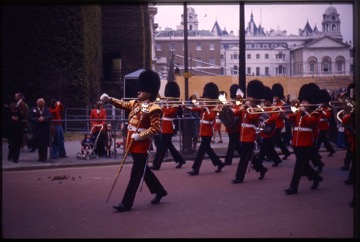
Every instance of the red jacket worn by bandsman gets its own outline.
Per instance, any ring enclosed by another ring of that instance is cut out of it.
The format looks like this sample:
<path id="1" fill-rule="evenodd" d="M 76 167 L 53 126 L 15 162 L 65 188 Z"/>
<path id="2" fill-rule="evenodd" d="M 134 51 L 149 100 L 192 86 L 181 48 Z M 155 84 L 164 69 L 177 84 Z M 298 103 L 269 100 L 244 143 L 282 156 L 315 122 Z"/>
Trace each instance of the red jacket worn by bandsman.
<path id="1" fill-rule="evenodd" d="M 130 148 L 129 152 L 134 153 L 139 153 L 143 154 L 147 153 L 150 147 L 153 136 L 160 131 L 160 125 L 161 109 L 158 105 L 151 102 L 140 102 L 137 100 L 132 100 L 128 102 L 112 98 L 108 101 L 116 107 L 125 110 L 130 111 L 128 121 L 128 129 L 126 141 L 126 148 L 130 143 L 132 134 L 136 132 L 140 135 L 140 141 L 133 141 L 132 145 Z"/>
<path id="2" fill-rule="evenodd" d="M 308 113 L 304 115 L 303 116 L 301 111 L 296 111 L 298 112 L 292 113 L 287 115 L 287 117 L 290 121 L 294 123 L 293 130 L 292 146 L 302 147 L 306 147 L 313 146 L 315 137 L 314 129 L 316 129 L 317 125 L 319 119 L 318 114 L 315 113 L 310 115 Z"/>
<path id="3" fill-rule="evenodd" d="M 206 108 L 200 107 L 190 107 L 189 109 L 196 112 L 199 112 L 201 116 L 199 134 L 199 136 L 208 136 L 212 137 L 213 135 L 213 125 L 215 121 L 216 115 L 217 117 L 217 112 L 214 107 L 210 107 L 210 106 Z"/>
<path id="4" fill-rule="evenodd" d="M 248 113 L 245 107 L 241 107 L 239 114 L 241 118 L 240 133 L 240 142 L 255 142 L 256 138 L 256 136 L 257 126 L 259 122 L 260 114 L 252 114 Z"/>
<path id="5" fill-rule="evenodd" d="M 328 107 L 324 107 L 322 111 L 319 112 L 320 116 L 319 125 L 318 124 L 319 130 L 319 131 L 328 130 L 330 126 L 329 123 L 329 118 L 331 117 L 332 113 L 332 109 Z"/>
<path id="6" fill-rule="evenodd" d="M 341 117 L 342 124 L 345 128 L 345 133 L 347 138 L 347 142 L 351 145 L 351 151 L 355 151 L 355 137 L 354 118 L 353 113 L 348 113 L 344 115 L 343 115 L 342 119 Z"/>
<path id="7" fill-rule="evenodd" d="M 280 128 L 282 129 L 285 125 L 284 118 L 284 114 L 283 112 L 280 112 L 275 114 L 275 115 L 277 118 L 276 120 L 276 124 L 275 128 Z M 276 102 L 274 106 L 277 107 L 279 107 L 283 109 L 285 108 L 283 107 L 286 103 L 282 100 L 278 100 L 280 101 Z"/>
<path id="8" fill-rule="evenodd" d="M 179 106 L 175 105 L 171 105 L 173 106 L 163 106 L 162 109 L 161 128 L 161 132 L 165 134 L 173 134 L 174 132 L 174 123 L 173 121 L 175 117 L 178 112 Z"/>

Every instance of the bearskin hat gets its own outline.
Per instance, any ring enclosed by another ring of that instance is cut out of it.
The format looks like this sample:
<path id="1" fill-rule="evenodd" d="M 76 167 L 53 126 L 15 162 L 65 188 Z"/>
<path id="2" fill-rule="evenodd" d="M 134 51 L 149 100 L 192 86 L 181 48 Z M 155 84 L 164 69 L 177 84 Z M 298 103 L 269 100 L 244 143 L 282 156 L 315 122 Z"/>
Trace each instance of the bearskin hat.
<path id="1" fill-rule="evenodd" d="M 305 84 L 300 88 L 299 92 L 299 96 L 298 98 L 301 103 L 303 100 L 307 100 L 310 104 L 315 104 L 319 103 L 320 89 L 318 85 L 312 82 L 311 83 Z"/>
<path id="2" fill-rule="evenodd" d="M 219 95 L 219 91 L 218 87 L 215 83 L 211 82 L 209 82 L 204 86 L 203 93 L 203 98 L 218 99 Z"/>
<path id="3" fill-rule="evenodd" d="M 264 85 L 260 80 L 255 79 L 250 81 L 247 86 L 247 97 L 251 97 L 255 99 L 262 99 L 263 97 L 262 98 L 263 93 Z"/>
<path id="4" fill-rule="evenodd" d="M 329 103 L 331 101 L 331 97 L 329 93 L 326 89 L 321 89 L 319 95 L 319 102 L 322 103 Z"/>
<path id="5" fill-rule="evenodd" d="M 171 82 L 167 82 L 167 84 L 166 84 L 164 93 L 165 97 L 174 97 L 179 98 L 180 96 L 180 89 L 177 83 L 173 81 L 169 81 Z"/>
<path id="6" fill-rule="evenodd" d="M 241 88 L 240 87 L 238 84 L 232 84 L 230 87 L 230 97 L 231 99 L 235 99 L 236 97 L 237 90 Z"/>
<path id="7" fill-rule="evenodd" d="M 271 88 L 267 86 L 264 86 L 263 99 L 265 99 L 265 101 L 269 101 L 272 102 L 273 100 L 273 92 Z"/>
<path id="8" fill-rule="evenodd" d="M 156 98 L 158 94 L 160 87 L 160 78 L 158 74 L 152 70 L 145 70 L 139 75 L 138 82 L 137 90 L 139 91 L 143 91 L 151 94 L 150 101 L 155 101 Z"/>
<path id="9" fill-rule="evenodd" d="M 285 98 L 284 97 L 284 90 L 283 86 L 279 83 L 274 83 L 276 84 L 273 84 L 272 88 L 273 96 L 277 97 L 281 99 Z"/>

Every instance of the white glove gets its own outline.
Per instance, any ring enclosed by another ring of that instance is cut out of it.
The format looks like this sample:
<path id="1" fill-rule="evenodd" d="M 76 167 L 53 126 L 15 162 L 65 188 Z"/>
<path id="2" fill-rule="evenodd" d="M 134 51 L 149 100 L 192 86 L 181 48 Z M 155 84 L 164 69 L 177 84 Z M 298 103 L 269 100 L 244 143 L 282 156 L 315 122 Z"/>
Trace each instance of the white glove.
<path id="1" fill-rule="evenodd" d="M 131 138 L 135 140 L 135 141 L 139 141 L 140 139 L 140 135 L 137 133 L 133 133 L 131 136 Z"/>
<path id="2" fill-rule="evenodd" d="M 108 96 L 109 95 L 105 93 L 101 95 L 100 100 L 104 102 L 106 102 L 111 98 Z"/>

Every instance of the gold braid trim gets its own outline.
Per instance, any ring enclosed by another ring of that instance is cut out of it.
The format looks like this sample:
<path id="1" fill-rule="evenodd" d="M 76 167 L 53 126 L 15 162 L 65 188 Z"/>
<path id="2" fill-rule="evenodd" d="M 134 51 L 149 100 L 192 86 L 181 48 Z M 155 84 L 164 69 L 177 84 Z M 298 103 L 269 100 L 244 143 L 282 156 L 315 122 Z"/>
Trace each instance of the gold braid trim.
<path id="1" fill-rule="evenodd" d="M 161 115 L 161 109 L 158 105 L 154 104 L 150 104 L 148 110 L 149 108 L 149 113 L 144 113 L 143 119 L 147 119 L 142 122 L 149 122 L 150 124 L 149 128 L 139 134 L 140 140 L 151 139 L 155 134 L 160 132 L 160 128 L 161 120 L 160 121 Z"/>

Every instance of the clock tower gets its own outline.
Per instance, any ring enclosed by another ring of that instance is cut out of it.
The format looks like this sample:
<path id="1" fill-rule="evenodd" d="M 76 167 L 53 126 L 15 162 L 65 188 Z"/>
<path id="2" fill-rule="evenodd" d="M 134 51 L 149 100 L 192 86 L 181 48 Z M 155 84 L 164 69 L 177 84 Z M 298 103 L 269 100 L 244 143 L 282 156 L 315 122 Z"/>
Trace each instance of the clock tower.
<path id="1" fill-rule="evenodd" d="M 198 21 L 197 16 L 198 16 L 195 11 L 194 8 L 190 7 L 188 8 L 187 9 L 187 18 L 188 30 L 198 30 Z M 181 23 L 182 27 L 184 24 L 184 16 L 182 13 L 181 18 L 182 18 Z"/>

